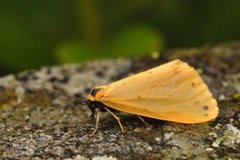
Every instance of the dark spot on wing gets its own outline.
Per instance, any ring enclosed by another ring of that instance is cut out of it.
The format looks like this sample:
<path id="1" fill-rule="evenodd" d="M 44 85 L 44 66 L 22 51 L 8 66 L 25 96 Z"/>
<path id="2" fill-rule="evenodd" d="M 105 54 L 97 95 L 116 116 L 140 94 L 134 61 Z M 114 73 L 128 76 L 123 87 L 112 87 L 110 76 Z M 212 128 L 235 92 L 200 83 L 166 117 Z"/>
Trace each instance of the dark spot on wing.
<path id="1" fill-rule="evenodd" d="M 206 118 L 208 115 L 209 114 L 205 114 Z"/>
<path id="2" fill-rule="evenodd" d="M 195 84 L 196 83 L 192 82 L 192 86 L 195 86 Z"/>
<path id="3" fill-rule="evenodd" d="M 208 106 L 204 106 L 202 107 L 204 110 L 208 110 L 210 108 Z"/>
<path id="4" fill-rule="evenodd" d="M 143 98 L 141 96 L 137 96 L 138 100 L 139 99 Z"/>
<path id="5" fill-rule="evenodd" d="M 94 97 L 95 97 L 97 93 L 102 89 L 100 88 L 96 88 L 92 89 L 92 90 L 90 94 L 91 95 Z"/>
<path id="6" fill-rule="evenodd" d="M 195 101 L 194 104 L 198 104 L 199 102 L 200 101 Z"/>

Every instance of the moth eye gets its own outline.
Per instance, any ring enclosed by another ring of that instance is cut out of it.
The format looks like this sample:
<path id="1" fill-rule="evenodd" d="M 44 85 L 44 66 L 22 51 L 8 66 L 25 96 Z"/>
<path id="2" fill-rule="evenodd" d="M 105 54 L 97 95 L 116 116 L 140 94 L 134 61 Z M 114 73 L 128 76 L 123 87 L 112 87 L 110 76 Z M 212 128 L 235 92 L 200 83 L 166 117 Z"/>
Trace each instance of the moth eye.
<path id="1" fill-rule="evenodd" d="M 91 94 L 94 98 L 95 97 L 97 93 L 102 89 L 100 88 L 96 88 L 92 89 L 92 91 L 90 92 L 90 96 Z"/>

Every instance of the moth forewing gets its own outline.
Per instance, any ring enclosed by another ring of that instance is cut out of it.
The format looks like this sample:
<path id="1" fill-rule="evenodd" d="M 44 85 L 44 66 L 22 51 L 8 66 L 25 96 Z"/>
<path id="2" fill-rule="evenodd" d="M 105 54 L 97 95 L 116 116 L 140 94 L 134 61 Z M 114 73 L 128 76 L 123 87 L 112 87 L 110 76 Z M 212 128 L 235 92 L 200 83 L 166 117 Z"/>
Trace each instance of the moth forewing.
<path id="1" fill-rule="evenodd" d="M 208 88 L 199 75 L 196 70 L 191 67 L 186 63 L 179 60 L 175 60 L 160 66 L 123 79 L 102 87 L 95 96 L 95 100 L 101 102 L 107 106 L 114 109 L 132 114 L 144 116 L 158 119 L 184 123 L 196 123 L 205 122 L 215 118 L 218 113 L 217 103 Z"/>

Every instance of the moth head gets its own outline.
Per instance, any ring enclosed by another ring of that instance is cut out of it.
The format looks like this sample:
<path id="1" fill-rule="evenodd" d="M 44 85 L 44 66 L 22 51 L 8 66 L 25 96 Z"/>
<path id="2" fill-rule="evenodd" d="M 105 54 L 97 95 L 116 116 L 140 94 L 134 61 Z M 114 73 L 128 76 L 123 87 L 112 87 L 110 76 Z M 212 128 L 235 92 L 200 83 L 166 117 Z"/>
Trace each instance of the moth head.
<path id="1" fill-rule="evenodd" d="M 88 100 L 93 101 L 98 101 L 103 97 L 105 88 L 106 87 L 102 86 L 100 87 L 96 87 L 92 89 L 91 90 L 88 96 Z"/>

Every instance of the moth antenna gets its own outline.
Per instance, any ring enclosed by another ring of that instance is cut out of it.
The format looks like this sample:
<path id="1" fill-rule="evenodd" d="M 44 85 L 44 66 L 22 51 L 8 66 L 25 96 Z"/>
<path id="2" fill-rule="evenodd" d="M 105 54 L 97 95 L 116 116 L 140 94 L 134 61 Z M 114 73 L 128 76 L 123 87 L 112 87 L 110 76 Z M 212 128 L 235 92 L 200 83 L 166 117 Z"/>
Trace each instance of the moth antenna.
<path id="1" fill-rule="evenodd" d="M 75 96 L 71 96 L 67 94 L 57 90 L 51 88 L 47 88 L 42 86 L 40 87 L 48 91 L 53 92 L 66 97 L 76 100 L 79 102 L 81 102 L 81 104 L 86 104 L 87 101 L 76 97 Z"/>

